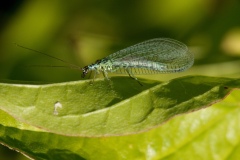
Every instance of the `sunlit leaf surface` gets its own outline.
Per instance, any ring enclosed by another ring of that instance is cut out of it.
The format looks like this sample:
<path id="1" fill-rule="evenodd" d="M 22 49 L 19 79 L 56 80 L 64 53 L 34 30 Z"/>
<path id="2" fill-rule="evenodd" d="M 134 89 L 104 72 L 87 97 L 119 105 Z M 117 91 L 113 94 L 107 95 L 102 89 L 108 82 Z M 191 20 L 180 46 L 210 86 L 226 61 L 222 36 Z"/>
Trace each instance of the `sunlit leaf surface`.
<path id="1" fill-rule="evenodd" d="M 231 91 L 235 88 L 239 88 L 240 84 L 239 80 L 235 79 L 206 77 L 200 76 L 189 76 L 162 83 L 142 80 L 143 88 L 135 81 L 127 77 L 123 78 L 122 77 L 112 78 L 111 82 L 100 80 L 95 81 L 93 85 L 89 85 L 89 81 L 84 81 L 42 85 L 10 84 L 2 83 L 0 86 L 0 106 L 1 110 L 0 115 L 1 119 L 0 136 L 1 143 L 15 149 L 32 157 L 42 159 L 60 159 L 66 157 L 73 159 L 137 159 L 157 159 L 162 158 L 171 159 L 175 159 L 180 156 L 192 157 L 197 156 L 203 159 L 215 159 L 215 157 L 232 157 L 237 156 L 240 128 L 239 122 L 240 118 L 239 112 L 240 92 L 237 90 Z M 226 99 L 222 101 L 230 92 L 231 94 Z M 199 109 L 201 111 L 192 112 Z"/>

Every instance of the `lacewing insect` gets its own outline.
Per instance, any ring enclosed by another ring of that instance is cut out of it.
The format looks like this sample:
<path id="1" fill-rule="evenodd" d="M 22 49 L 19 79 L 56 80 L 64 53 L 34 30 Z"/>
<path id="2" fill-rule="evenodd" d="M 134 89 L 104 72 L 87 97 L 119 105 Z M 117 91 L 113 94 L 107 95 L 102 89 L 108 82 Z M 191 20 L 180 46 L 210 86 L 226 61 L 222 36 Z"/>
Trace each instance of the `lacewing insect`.
<path id="1" fill-rule="evenodd" d="M 137 44 L 126 48 L 112 54 L 102 59 L 98 60 L 94 63 L 89 65 L 82 68 L 76 65 L 70 63 L 58 58 L 23 46 L 16 44 L 18 46 L 47 56 L 60 61 L 68 65 L 68 67 L 80 70 L 82 70 L 82 77 L 83 79 L 90 71 L 94 71 L 94 80 L 96 75 L 102 72 L 105 78 L 108 79 L 108 72 L 114 72 L 118 74 L 128 74 L 132 78 L 138 81 L 139 84 L 141 84 L 138 80 L 134 75 L 145 74 L 171 73 L 184 71 L 192 66 L 194 62 L 194 58 L 193 53 L 189 52 L 188 47 L 184 44 L 176 40 L 167 38 L 157 38 L 155 39 L 151 39 Z"/>

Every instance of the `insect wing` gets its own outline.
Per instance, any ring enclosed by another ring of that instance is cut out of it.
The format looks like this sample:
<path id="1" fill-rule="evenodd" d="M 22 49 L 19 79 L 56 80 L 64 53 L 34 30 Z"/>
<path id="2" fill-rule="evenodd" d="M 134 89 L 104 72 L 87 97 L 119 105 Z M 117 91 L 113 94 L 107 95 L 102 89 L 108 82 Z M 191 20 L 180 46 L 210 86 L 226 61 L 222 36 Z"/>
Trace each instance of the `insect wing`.
<path id="1" fill-rule="evenodd" d="M 105 58 L 111 60 L 113 67 L 113 71 L 117 73 L 126 73 L 126 67 L 133 74 L 148 74 L 163 73 L 167 73 L 178 72 L 183 71 L 191 67 L 194 61 L 193 54 L 189 52 L 189 51 L 186 45 L 178 41 L 172 39 L 164 38 L 159 38 L 155 39 L 152 39 L 129 47 L 114 53 Z"/>

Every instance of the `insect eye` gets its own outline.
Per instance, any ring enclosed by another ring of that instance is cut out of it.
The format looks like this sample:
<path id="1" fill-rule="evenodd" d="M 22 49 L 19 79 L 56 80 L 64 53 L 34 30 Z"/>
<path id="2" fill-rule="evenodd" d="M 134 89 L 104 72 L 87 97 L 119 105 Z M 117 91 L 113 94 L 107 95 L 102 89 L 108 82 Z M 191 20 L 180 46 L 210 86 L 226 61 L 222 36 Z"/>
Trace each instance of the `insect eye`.
<path id="1" fill-rule="evenodd" d="M 88 72 L 89 69 L 87 65 L 86 67 L 82 68 L 82 76 L 80 77 L 84 78 Z"/>

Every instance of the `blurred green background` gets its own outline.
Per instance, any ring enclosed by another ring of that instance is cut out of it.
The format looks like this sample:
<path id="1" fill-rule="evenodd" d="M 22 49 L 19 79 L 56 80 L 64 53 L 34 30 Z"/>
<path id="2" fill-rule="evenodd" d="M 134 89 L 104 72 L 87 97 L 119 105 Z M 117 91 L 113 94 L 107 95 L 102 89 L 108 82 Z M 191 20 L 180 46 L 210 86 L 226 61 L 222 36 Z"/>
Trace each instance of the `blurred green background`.
<path id="1" fill-rule="evenodd" d="M 173 74 L 145 75 L 140 77 L 155 79 L 162 81 L 185 75 L 201 75 L 235 77 L 239 77 L 240 57 L 240 0 L 185 0 L 181 1 L 177 0 L 116 0 L 112 1 L 108 0 L 90 0 L 92 1 L 76 0 L 9 0 L 0 4 L 0 81 L 19 80 L 17 81 L 45 82 L 49 83 L 78 80 L 81 79 L 81 71 L 66 69 L 62 69 L 42 67 L 29 67 L 32 65 L 65 65 L 60 62 L 50 58 L 25 49 L 19 48 L 13 44 L 16 43 L 46 53 L 82 67 L 121 49 L 145 40 L 160 37 L 166 37 L 176 39 L 186 44 L 195 56 L 195 64 L 191 69 L 183 73 Z M 24 157 L 1 146 L 0 153 L 0 159 L 25 159 Z"/>

